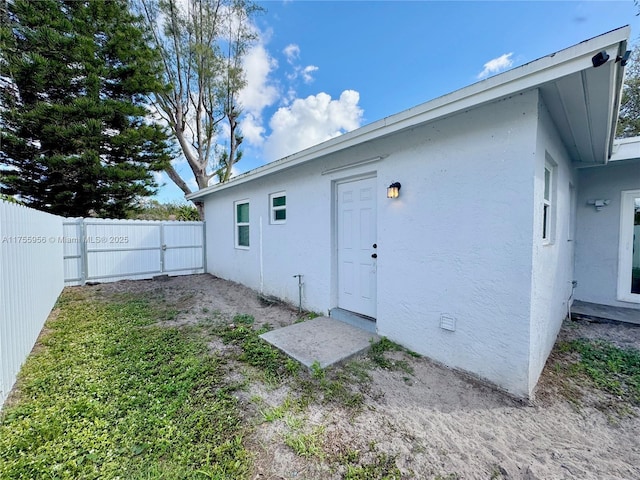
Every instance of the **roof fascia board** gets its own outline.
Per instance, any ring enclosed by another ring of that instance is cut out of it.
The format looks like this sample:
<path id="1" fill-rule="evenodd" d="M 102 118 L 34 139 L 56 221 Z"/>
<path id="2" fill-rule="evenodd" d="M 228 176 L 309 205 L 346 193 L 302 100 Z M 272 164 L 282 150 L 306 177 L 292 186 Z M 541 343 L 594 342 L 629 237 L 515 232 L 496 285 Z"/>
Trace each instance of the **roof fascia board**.
<path id="1" fill-rule="evenodd" d="M 605 163 L 610 160 L 613 150 L 618 119 L 618 112 L 620 112 L 622 97 L 622 89 L 625 77 L 626 68 L 622 67 L 620 68 L 614 68 L 615 79 L 613 80 L 615 97 L 611 106 L 612 110 L 611 120 L 609 126 L 609 142 L 607 154 L 607 157 L 604 162 Z M 622 56 L 627 48 L 628 40 L 625 38 L 619 42 L 619 46 L 618 55 Z"/>
<path id="2" fill-rule="evenodd" d="M 640 135 L 635 137 L 631 137 L 619 139 L 616 139 L 613 145 L 612 154 L 609 160 L 611 162 L 619 161 L 640 159 Z"/>
<path id="3" fill-rule="evenodd" d="M 251 180 L 296 166 L 318 157 L 328 155 L 374 139 L 380 138 L 417 125 L 441 118 L 534 88 L 553 80 L 592 67 L 591 58 L 596 51 L 607 51 L 613 62 L 619 51 L 620 43 L 627 40 L 630 31 L 629 27 L 624 27 L 594 38 L 482 81 L 380 120 L 299 152 L 267 164 L 240 175 L 227 182 L 210 186 L 186 196 L 190 200 L 196 200 L 210 193 L 237 186 Z"/>

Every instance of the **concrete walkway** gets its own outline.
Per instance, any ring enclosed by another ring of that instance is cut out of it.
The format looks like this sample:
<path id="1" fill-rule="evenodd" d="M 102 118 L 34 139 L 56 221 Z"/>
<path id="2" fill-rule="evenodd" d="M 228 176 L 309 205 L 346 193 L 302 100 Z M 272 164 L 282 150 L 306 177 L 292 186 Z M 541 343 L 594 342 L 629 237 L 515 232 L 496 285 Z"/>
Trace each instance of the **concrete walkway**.
<path id="1" fill-rule="evenodd" d="M 264 333 L 260 336 L 266 341 L 309 368 L 314 362 L 318 362 L 321 368 L 336 364 L 368 349 L 374 343 L 381 339 L 378 335 L 368 332 L 329 317 L 319 317 L 312 320 L 294 324 L 286 327 Z"/>
<path id="2" fill-rule="evenodd" d="M 582 319 L 594 321 L 624 322 L 634 324 L 640 326 L 640 309 L 636 309 L 603 305 L 575 300 L 571 308 L 572 319 Z"/>

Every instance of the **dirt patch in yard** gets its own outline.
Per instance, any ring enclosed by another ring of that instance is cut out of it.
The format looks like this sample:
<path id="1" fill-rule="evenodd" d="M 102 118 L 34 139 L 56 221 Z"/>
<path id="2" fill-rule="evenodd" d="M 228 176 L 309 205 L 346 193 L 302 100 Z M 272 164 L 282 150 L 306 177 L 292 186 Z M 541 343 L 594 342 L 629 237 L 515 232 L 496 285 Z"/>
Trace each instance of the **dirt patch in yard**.
<path id="1" fill-rule="evenodd" d="M 207 332 L 211 353 L 227 357 L 228 382 L 239 386 L 235 394 L 243 406 L 249 433 L 245 441 L 254 455 L 254 479 L 371 479 L 384 478 L 485 479 L 640 479 L 640 408 L 594 387 L 579 377 L 569 378 L 563 373 L 576 354 L 554 350 L 541 377 L 535 402 L 524 403 L 403 349 L 386 352 L 385 364 L 364 356 L 327 372 L 300 373 L 277 379 L 266 377 L 258 366 L 248 364 L 240 358 L 238 348 Z M 207 275 L 193 275 L 161 281 L 121 282 L 83 287 L 102 297 L 137 294 L 164 305 L 169 313 L 158 321 L 169 326 L 213 324 L 229 328 L 238 314 L 254 317 L 251 328 L 286 326 L 298 320 L 297 311 L 290 306 L 262 303 L 255 292 L 243 286 Z M 565 322 L 558 342 L 581 338 L 606 340 L 624 348 L 640 348 L 640 328 L 623 325 Z M 615 408 L 624 402 L 624 409 Z"/>
<path id="2" fill-rule="evenodd" d="M 170 318 L 162 319 L 164 325 L 169 326 L 191 325 L 206 321 L 231 323 L 235 315 L 250 315 L 254 317 L 258 326 L 269 324 L 275 328 L 291 324 L 298 318 L 297 310 L 289 305 L 260 300 L 256 292 L 240 284 L 205 274 L 163 278 L 159 280 L 123 281 L 83 287 L 91 290 L 98 296 L 120 296 L 134 294 L 144 294 L 146 298 L 164 305 L 170 313 Z"/>

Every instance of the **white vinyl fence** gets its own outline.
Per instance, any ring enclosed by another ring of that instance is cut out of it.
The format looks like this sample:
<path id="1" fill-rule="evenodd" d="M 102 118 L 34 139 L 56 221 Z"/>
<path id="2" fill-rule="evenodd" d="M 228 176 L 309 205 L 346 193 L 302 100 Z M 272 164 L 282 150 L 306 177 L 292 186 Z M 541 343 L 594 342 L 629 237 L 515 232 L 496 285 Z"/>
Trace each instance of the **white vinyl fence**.
<path id="1" fill-rule="evenodd" d="M 20 368 L 32 349 L 42 328 L 64 285 L 63 264 L 63 245 L 59 240 L 63 234 L 63 218 L 0 200 L 0 408 L 14 384 Z"/>
<path id="2" fill-rule="evenodd" d="M 205 273 L 204 222 L 106 220 L 102 219 L 66 219 L 0 200 L 0 408 L 13 386 L 21 366 L 29 354 L 64 285 L 82 285 L 88 281 L 109 282 L 125 279 L 147 279 L 159 274 L 180 275 Z"/>
<path id="3" fill-rule="evenodd" d="M 156 221 L 89 219 L 65 219 L 63 236 L 65 285 L 81 285 L 87 282 L 110 282 L 125 279 L 147 279 L 160 274 L 181 275 L 204 273 L 205 258 L 204 229 L 204 222 Z"/>

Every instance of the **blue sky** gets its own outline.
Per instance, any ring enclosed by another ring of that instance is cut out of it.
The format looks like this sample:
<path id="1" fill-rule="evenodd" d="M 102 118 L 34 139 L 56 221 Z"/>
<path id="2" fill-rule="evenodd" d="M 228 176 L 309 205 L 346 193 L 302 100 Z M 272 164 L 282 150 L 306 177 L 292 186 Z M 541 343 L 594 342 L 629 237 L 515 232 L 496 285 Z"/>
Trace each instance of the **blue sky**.
<path id="1" fill-rule="evenodd" d="M 501 1 L 497 2 L 427 1 L 301 1 L 258 1 L 266 10 L 254 20 L 260 38 L 247 57 L 245 67 L 248 84 L 241 96 L 243 107 L 244 156 L 234 171 L 241 173 L 302 149 L 471 84 L 486 77 L 523 64 L 627 24 L 631 26 L 631 42 L 635 43 L 640 35 L 640 19 L 633 1 Z M 162 201 L 182 201 L 182 192 L 163 175 L 158 199 Z M 176 159 L 176 166 L 186 179 L 192 177 L 187 165 Z"/>

